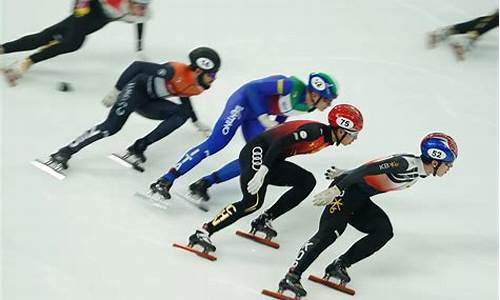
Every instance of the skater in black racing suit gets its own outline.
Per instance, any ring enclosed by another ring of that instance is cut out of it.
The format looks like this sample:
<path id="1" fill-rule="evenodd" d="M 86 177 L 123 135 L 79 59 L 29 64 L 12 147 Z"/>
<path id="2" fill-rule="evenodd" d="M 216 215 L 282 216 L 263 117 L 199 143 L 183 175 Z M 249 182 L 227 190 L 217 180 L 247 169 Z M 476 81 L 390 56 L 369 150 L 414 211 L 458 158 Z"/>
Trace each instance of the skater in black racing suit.
<path id="1" fill-rule="evenodd" d="M 476 18 L 474 19 L 438 29 L 432 32 L 428 36 L 428 48 L 434 48 L 440 43 L 454 37 L 454 40 L 451 44 L 459 56 L 460 59 L 464 59 L 464 55 L 473 48 L 477 40 L 486 33 L 499 26 L 499 12 L 498 8 L 494 13 Z"/>
<path id="2" fill-rule="evenodd" d="M 393 230 L 390 220 L 383 210 L 372 201 L 370 197 L 386 192 L 410 188 L 419 178 L 424 178 L 431 174 L 435 176 L 443 176 L 451 167 L 458 154 L 458 150 L 456 144 L 452 138 L 444 134 L 438 133 L 433 133 L 426 136 L 421 144 L 422 155 L 418 156 L 407 154 L 395 155 L 369 162 L 355 169 L 348 171 L 343 171 L 333 168 L 327 171 L 327 179 L 334 179 L 328 189 L 316 195 L 313 204 L 320 206 L 326 205 L 320 220 L 319 229 L 316 234 L 307 241 L 300 250 L 296 259 L 285 278 L 279 284 L 279 290 L 289 290 L 302 295 L 306 294 L 301 285 L 299 280 L 302 274 L 326 248 L 330 246 L 345 231 L 347 223 L 367 235 L 354 244 L 343 254 L 325 268 L 325 278 L 333 277 L 339 279 L 343 285 L 349 282 L 350 278 L 347 272 L 348 267 L 368 257 L 383 247 L 393 236 Z"/>
<path id="3" fill-rule="evenodd" d="M 293 163 L 285 160 L 286 158 L 300 154 L 310 154 L 332 145 L 350 145 L 356 138 L 363 125 L 362 114 L 353 105 L 341 104 L 333 107 L 328 116 L 330 125 L 312 121 L 294 121 L 285 123 L 271 129 L 254 138 L 241 150 L 239 158 L 241 170 L 240 183 L 243 196 L 243 200 L 228 205 L 210 221 L 189 237 L 189 245 L 201 245 L 206 251 L 215 251 L 215 247 L 208 237 L 235 222 L 241 218 L 258 210 L 263 204 L 268 184 L 292 187 L 280 197 L 278 201 L 251 223 L 253 233 L 259 231 L 265 233 L 269 238 L 278 235 L 271 225 L 271 222 L 295 207 L 309 195 L 315 186 L 316 180 L 310 172 Z M 346 123 L 340 123 L 341 118 Z"/>

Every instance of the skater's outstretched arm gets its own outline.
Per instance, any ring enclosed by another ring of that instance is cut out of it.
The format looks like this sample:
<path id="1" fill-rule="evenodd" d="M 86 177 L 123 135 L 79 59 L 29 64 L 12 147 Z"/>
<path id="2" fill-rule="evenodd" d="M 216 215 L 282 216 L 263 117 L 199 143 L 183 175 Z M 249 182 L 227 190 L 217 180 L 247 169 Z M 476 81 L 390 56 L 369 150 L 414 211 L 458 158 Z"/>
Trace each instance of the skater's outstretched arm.
<path id="1" fill-rule="evenodd" d="M 376 161 L 369 162 L 355 169 L 346 172 L 346 176 L 340 178 L 337 182 L 333 181 L 332 185 L 336 185 L 340 190 L 344 190 L 356 183 L 360 181 L 363 177 L 368 176 L 383 174 L 396 173 L 400 173 L 406 171 L 409 165 L 408 161 L 404 157 L 399 155 L 384 160 Z"/>
<path id="2" fill-rule="evenodd" d="M 193 124 L 197 129 L 204 137 L 208 137 L 211 133 L 211 127 L 206 125 L 206 124 L 198 120 L 198 118 L 192 105 L 189 97 L 180 97 L 181 103 L 182 106 L 184 111 L 188 116 L 191 120 Z"/>
<path id="3" fill-rule="evenodd" d="M 180 97 L 180 100 L 184 110 L 188 115 L 192 122 L 194 123 L 198 121 L 198 119 L 191 102 L 189 97 Z"/>

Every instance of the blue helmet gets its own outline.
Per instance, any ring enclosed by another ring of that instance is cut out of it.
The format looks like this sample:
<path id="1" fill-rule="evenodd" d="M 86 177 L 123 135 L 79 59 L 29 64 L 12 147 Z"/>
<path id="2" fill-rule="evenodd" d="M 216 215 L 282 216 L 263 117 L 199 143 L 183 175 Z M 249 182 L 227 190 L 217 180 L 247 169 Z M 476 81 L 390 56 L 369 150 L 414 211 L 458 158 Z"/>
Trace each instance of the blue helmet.
<path id="1" fill-rule="evenodd" d="M 458 156 L 458 148 L 456 142 L 449 136 L 443 133 L 430 133 L 423 138 L 420 145 L 421 151 L 422 156 L 427 158 L 431 160 L 435 160 L 443 162 L 447 162 L 452 163 Z"/>
<path id="2" fill-rule="evenodd" d="M 336 81 L 329 75 L 325 73 L 320 72 L 316 72 L 309 75 L 308 88 L 309 90 L 318 94 L 322 97 L 330 101 L 334 100 L 338 95 L 338 89 Z"/>

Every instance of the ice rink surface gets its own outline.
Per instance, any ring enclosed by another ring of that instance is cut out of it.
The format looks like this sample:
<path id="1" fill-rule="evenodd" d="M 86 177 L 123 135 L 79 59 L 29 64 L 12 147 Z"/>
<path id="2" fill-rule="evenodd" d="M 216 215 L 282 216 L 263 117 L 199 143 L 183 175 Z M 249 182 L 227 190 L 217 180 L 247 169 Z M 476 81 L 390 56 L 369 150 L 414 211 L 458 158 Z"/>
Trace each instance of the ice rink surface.
<path id="1" fill-rule="evenodd" d="M 374 201 L 387 212 L 393 224 L 395 237 L 379 252 L 349 269 L 357 299 L 493 300 L 498 298 L 498 28 L 484 36 L 465 62 L 456 62 L 446 44 L 430 51 L 424 46 L 425 34 L 435 28 L 491 13 L 499 3 L 491 0 L 388 0 L 374 1 L 280 0 L 266 1 L 190 0 L 176 1 L 156 0 L 152 5 L 154 16 L 146 26 L 145 53 L 150 61 L 187 61 L 187 51 L 202 44 L 216 48 L 224 64 L 212 89 L 192 101 L 202 122 L 214 124 L 230 94 L 244 82 L 272 74 L 296 75 L 305 80 L 311 71 L 332 72 L 341 86 L 337 103 L 348 102 L 360 107 L 365 117 L 365 128 L 354 145 L 347 147 L 332 147 L 315 154 L 291 159 L 314 173 L 318 181 L 314 194 L 328 186 L 322 175 L 330 164 L 349 169 L 369 160 L 395 153 L 417 153 L 420 139 L 430 131 L 443 131 L 453 136 L 459 144 L 459 158 L 446 177 L 423 179 L 410 189 L 374 197 Z M 108 111 L 99 103 L 129 63 L 135 60 L 133 25 L 115 22 L 89 37 L 82 50 L 35 65 L 17 87 L 9 88 L 1 81 L 1 300 L 33 300 L 262 299 L 261 288 L 275 289 L 294 259 L 301 245 L 316 231 L 322 210 L 312 206 L 310 198 L 274 223 L 281 249 L 274 250 L 235 236 L 235 229 L 247 230 L 256 213 L 213 236 L 219 261 L 210 262 L 171 247 L 172 242 L 185 242 L 189 235 L 228 203 L 241 199 L 237 179 L 211 188 L 210 213 L 200 212 L 176 198 L 165 212 L 132 196 L 137 191 L 144 191 L 191 147 L 203 140 L 190 122 L 148 149 L 146 171 L 142 174 L 123 168 L 105 157 L 112 152 L 122 151 L 158 124 L 133 114 L 121 132 L 84 149 L 71 160 L 66 180 L 60 182 L 30 165 L 32 158 L 43 158 L 104 119 Z M 45 1 L 21 0 L 1 2 L 1 42 L 9 41 L 62 20 L 69 13 L 70 1 L 57 0 Z M 237 156 L 244 140 L 239 134 L 229 146 L 177 181 L 174 189 L 179 190 Z M 322 275 L 324 267 L 362 235 L 349 226 L 342 237 L 319 257 L 304 275 Z M 347 299 L 351 297 L 303 279 L 309 299 Z M 269 207 L 284 189 L 270 188 L 263 208 Z M 56 91 L 57 82 L 70 82 L 76 90 L 66 93 Z M 0 56 L 4 65 L 12 62 L 28 53 Z M 326 111 L 301 117 L 326 121 Z"/>

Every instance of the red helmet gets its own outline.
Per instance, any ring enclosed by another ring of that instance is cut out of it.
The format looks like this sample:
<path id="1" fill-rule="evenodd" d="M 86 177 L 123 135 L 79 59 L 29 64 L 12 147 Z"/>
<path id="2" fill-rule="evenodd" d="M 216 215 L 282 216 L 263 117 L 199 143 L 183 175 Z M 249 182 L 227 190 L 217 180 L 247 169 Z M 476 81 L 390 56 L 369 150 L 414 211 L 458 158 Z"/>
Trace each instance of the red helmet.
<path id="1" fill-rule="evenodd" d="M 349 104 L 339 104 L 334 106 L 331 110 L 328 115 L 328 120 L 331 127 L 336 128 L 342 128 L 348 131 L 353 132 L 358 132 L 362 130 L 363 126 L 363 117 L 360 111 L 355 107 Z"/>

